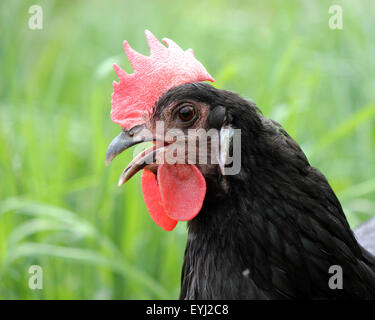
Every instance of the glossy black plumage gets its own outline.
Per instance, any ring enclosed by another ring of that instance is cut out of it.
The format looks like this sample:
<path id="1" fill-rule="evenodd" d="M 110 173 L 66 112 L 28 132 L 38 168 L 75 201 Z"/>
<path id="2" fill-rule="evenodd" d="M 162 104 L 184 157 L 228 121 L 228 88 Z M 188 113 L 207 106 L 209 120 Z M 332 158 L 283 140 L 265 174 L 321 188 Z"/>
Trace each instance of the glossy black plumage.
<path id="1" fill-rule="evenodd" d="M 202 210 L 188 225 L 189 230 L 182 275 L 181 299 L 346 299 L 375 299 L 375 258 L 358 243 L 349 226 L 341 206 L 324 176 L 311 166 L 300 148 L 278 123 L 263 117 L 255 105 L 234 93 L 216 89 L 207 84 L 196 83 L 180 86 L 170 90 L 160 98 L 155 110 L 156 116 L 161 114 L 163 106 L 175 101 L 190 99 L 210 105 L 210 111 L 219 106 L 225 108 L 225 121 L 232 126 L 242 130 L 242 166 L 239 174 L 232 176 L 222 176 L 219 170 L 206 174 L 207 192 Z M 331 275 L 328 271 L 331 265 L 340 265 L 343 270 L 343 289 L 330 290 L 328 282 Z"/>

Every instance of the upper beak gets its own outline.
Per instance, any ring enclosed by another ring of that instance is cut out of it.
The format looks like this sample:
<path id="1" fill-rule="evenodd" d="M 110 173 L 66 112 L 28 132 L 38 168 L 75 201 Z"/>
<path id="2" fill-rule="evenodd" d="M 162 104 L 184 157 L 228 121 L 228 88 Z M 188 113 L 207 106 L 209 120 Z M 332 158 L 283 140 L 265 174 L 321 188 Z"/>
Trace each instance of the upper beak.
<path id="1" fill-rule="evenodd" d="M 108 165 L 117 155 L 121 153 L 125 150 L 137 144 L 145 142 L 156 141 L 157 139 L 153 137 L 153 136 L 143 125 L 135 127 L 128 131 L 123 130 L 119 135 L 115 137 L 108 147 L 105 158 L 106 165 Z M 145 167 L 149 164 L 155 163 L 157 155 L 164 150 L 164 143 L 161 147 L 157 148 L 155 145 L 143 151 L 133 158 L 133 159 L 121 174 L 118 184 L 120 186 L 127 181 L 139 171 Z"/>
<path id="2" fill-rule="evenodd" d="M 125 150 L 139 143 L 153 140 L 152 137 L 148 137 L 140 134 L 143 130 L 145 126 L 137 126 L 128 131 L 123 130 L 119 135 L 114 138 L 107 149 L 105 157 L 105 162 L 107 166 L 117 155 L 121 153 Z"/>

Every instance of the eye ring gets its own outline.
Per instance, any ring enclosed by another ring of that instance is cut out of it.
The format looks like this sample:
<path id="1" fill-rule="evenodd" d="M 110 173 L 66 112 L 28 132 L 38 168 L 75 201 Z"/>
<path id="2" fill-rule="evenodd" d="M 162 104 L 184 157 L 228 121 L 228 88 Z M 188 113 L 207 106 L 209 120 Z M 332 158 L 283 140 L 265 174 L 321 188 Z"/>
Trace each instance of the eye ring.
<path id="1" fill-rule="evenodd" d="M 176 113 L 178 117 L 178 121 L 183 123 L 185 124 L 193 122 L 195 120 L 197 112 L 195 106 L 189 103 L 186 103 L 182 105 L 176 110 Z"/>

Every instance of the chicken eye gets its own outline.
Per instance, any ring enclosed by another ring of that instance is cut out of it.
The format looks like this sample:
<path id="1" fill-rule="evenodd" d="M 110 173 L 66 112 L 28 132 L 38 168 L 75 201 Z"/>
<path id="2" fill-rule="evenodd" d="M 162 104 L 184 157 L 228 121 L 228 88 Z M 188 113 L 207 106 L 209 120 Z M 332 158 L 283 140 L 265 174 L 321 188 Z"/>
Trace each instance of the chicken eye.
<path id="1" fill-rule="evenodd" d="M 187 105 L 179 109 L 178 114 L 179 117 L 181 121 L 186 122 L 187 122 L 193 119 L 195 115 L 195 111 L 194 107 L 190 105 Z"/>

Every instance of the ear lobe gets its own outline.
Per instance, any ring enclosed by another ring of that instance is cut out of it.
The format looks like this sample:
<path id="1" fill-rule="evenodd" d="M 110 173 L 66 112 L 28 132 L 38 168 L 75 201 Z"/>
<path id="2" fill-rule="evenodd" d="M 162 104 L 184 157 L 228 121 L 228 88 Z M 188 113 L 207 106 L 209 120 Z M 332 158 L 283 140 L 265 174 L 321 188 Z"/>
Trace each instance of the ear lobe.
<path id="1" fill-rule="evenodd" d="M 238 173 L 240 169 L 241 163 L 241 151 L 240 142 L 241 138 L 237 131 L 241 131 L 238 129 L 233 129 L 230 124 L 224 124 L 232 121 L 231 115 L 227 115 L 225 106 L 217 105 L 210 113 L 208 119 L 208 124 L 210 128 L 216 129 L 220 128 L 219 135 L 219 152 L 216 154 L 221 174 L 224 175 L 233 175 Z M 230 151 L 236 149 L 237 151 L 239 146 L 239 153 L 235 156 L 230 156 Z M 227 166 L 232 163 L 232 168 Z"/>
<path id="2" fill-rule="evenodd" d="M 232 144 L 234 132 L 233 128 L 229 125 L 225 125 L 227 126 L 223 126 L 220 130 L 219 137 L 219 157 L 218 161 L 221 173 L 224 175 L 226 174 L 225 169 L 226 164 L 228 164 L 229 155 Z"/>

